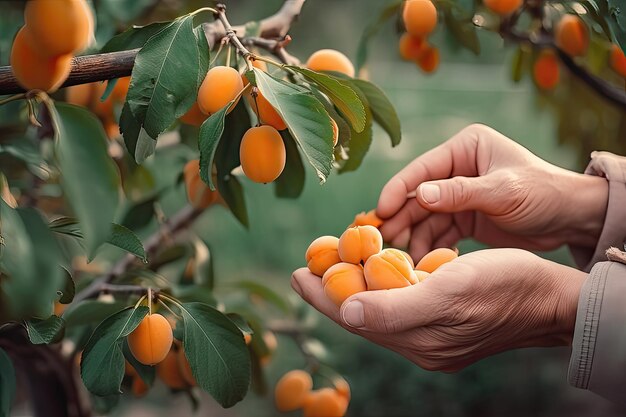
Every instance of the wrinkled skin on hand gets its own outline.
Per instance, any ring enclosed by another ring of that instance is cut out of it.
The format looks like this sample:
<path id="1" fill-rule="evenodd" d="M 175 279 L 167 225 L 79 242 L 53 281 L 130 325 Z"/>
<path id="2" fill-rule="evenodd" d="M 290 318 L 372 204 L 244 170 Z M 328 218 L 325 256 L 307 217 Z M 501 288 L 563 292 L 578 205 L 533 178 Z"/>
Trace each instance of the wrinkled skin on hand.
<path id="1" fill-rule="evenodd" d="M 550 250 L 566 244 L 594 247 L 603 225 L 608 197 L 608 185 L 605 179 L 572 172 L 545 162 L 523 147 L 494 130 L 482 125 L 471 125 L 438 147 L 418 157 L 389 181 L 381 193 L 376 214 L 386 221 L 381 229 L 384 239 L 396 247 L 409 247 L 410 254 L 417 260 L 433 248 L 452 247 L 462 238 L 471 237 L 495 247 L 517 247 L 532 250 Z M 407 193 L 416 192 L 416 197 L 407 199 Z"/>
<path id="2" fill-rule="evenodd" d="M 482 358 L 509 349 L 534 346 L 567 345 L 571 343 L 579 292 L 586 275 L 580 271 L 545 260 L 529 252 L 515 249 L 492 249 L 467 254 L 441 267 L 422 283 L 399 289 L 363 292 L 350 297 L 339 308 L 324 295 L 321 280 L 305 268 L 295 271 L 292 278 L 292 287 L 312 306 L 348 330 L 400 354 L 426 370 L 456 371 Z"/>

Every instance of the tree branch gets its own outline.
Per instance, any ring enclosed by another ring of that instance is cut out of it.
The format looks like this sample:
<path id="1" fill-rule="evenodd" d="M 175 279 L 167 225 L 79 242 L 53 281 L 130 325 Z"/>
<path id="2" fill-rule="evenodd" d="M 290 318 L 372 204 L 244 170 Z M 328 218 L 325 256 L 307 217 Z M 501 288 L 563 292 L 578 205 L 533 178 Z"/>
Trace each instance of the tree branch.
<path id="1" fill-rule="evenodd" d="M 73 58 L 71 72 L 63 87 L 112 79 L 131 75 L 135 58 L 139 49 L 81 56 Z M 292 24 L 298 17 L 306 0 L 286 0 L 279 11 L 275 14 L 262 20 L 259 24 L 260 38 L 278 38 L 283 39 L 289 30 Z M 0 70 L 0 95 L 16 94 L 25 92 L 13 75 L 10 66 L 2 66 Z M 224 25 L 219 19 L 214 22 L 202 24 L 211 48 L 227 35 Z M 244 49 L 245 26 L 233 26 L 232 30 Z"/>

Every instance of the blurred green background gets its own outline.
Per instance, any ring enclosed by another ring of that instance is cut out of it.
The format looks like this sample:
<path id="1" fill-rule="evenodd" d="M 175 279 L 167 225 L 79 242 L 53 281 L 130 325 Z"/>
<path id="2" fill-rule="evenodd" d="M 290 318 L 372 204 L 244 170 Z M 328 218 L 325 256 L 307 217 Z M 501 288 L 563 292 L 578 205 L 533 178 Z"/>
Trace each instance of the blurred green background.
<path id="1" fill-rule="evenodd" d="M 441 66 L 434 75 L 424 76 L 414 64 L 401 62 L 397 54 L 397 35 L 391 21 L 370 44 L 369 78 L 385 90 L 399 113 L 403 129 L 403 142 L 393 149 L 384 133 L 378 129 L 370 152 L 358 172 L 333 176 L 321 187 L 310 168 L 304 193 L 298 200 L 275 199 L 272 187 L 253 184 L 243 178 L 251 226 L 247 231 L 223 208 L 210 209 L 197 223 L 197 232 L 210 246 L 215 260 L 217 284 L 235 280 L 253 280 L 261 282 L 284 294 L 296 305 L 302 304 L 290 289 L 290 272 L 304 264 L 304 253 L 310 241 L 323 234 L 339 235 L 357 212 L 374 208 L 381 188 L 390 177 L 416 156 L 441 143 L 468 124 L 479 122 L 490 126 L 513 138 L 541 157 L 560 166 L 581 170 L 577 152 L 556 144 L 556 124 L 551 113 L 542 106 L 528 76 L 518 85 L 510 80 L 510 64 L 513 48 L 507 48 L 499 38 L 489 33 L 480 33 L 483 54 L 479 57 L 457 49 L 440 28 L 431 41 L 441 49 Z M 401 357 L 367 342 L 343 330 L 316 312 L 310 312 L 317 325 L 313 335 L 326 345 L 327 362 L 350 381 L 353 395 L 348 415 L 361 417 L 406 416 L 610 416 L 619 414 L 609 403 L 587 392 L 569 387 L 566 380 L 569 349 L 528 349 L 509 352 L 486 359 L 456 374 L 423 371 Z M 374 19 L 383 3 L 379 0 L 308 0 L 298 22 L 292 27 L 290 52 L 304 61 L 315 49 L 335 48 L 354 58 L 360 35 L 366 25 Z M 167 396 L 164 386 L 157 386 L 143 401 L 125 399 L 114 415 L 192 415 L 191 403 L 183 396 Z M 223 411 L 204 394 L 198 415 L 268 417 L 277 415 L 271 393 L 266 396 L 252 394 L 233 409 Z M 270 15 L 281 6 L 283 0 L 226 0 L 231 23 L 238 24 Z M 306 364 L 291 339 L 279 335 L 278 348 L 266 370 L 270 386 L 286 371 Z M 544 256 L 562 263 L 572 263 L 568 251 L 564 249 Z M 164 203 L 166 211 L 184 201 L 183 190 Z M 460 249 L 464 253 L 480 248 L 475 242 L 462 242 Z M 0 44 L 0 61 L 6 61 L 6 48 Z"/>

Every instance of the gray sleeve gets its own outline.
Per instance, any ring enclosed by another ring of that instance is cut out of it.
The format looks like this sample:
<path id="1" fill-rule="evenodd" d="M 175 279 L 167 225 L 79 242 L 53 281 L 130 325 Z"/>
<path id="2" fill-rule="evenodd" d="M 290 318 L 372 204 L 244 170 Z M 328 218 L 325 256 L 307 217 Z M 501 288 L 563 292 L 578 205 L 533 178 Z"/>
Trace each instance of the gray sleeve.
<path id="1" fill-rule="evenodd" d="M 595 264 L 582 288 L 579 300 L 568 378 L 571 385 L 592 391 L 608 399 L 617 404 L 626 405 L 626 313 L 626 266 L 618 262 L 602 262 Z"/>
<path id="2" fill-rule="evenodd" d="M 571 251 L 578 266 L 588 272 L 595 263 L 606 259 L 605 251 L 610 247 L 624 248 L 624 242 L 626 238 L 626 158 L 606 152 L 592 152 L 591 161 L 585 172 L 587 174 L 605 177 L 609 182 L 609 198 L 604 225 L 598 243 L 593 250 L 570 246 Z"/>

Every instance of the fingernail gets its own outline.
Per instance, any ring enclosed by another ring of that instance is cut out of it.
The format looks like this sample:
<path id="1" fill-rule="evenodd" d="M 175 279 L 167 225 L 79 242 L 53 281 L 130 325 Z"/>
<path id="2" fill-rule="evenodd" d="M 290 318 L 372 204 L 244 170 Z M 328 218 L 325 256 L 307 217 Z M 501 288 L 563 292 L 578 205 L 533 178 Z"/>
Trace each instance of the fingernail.
<path id="1" fill-rule="evenodd" d="M 297 280 L 295 279 L 294 279 L 291 281 L 291 285 L 293 289 L 298 295 L 302 296 L 302 291 L 300 286 Z"/>
<path id="2" fill-rule="evenodd" d="M 346 306 L 343 311 L 342 320 L 351 327 L 360 328 L 364 326 L 364 311 L 362 303 L 358 301 L 350 301 Z"/>
<path id="3" fill-rule="evenodd" d="M 431 204 L 437 203 L 440 199 L 440 190 L 439 186 L 432 184 L 423 184 L 419 186 L 420 193 L 422 198 L 426 203 Z"/>

